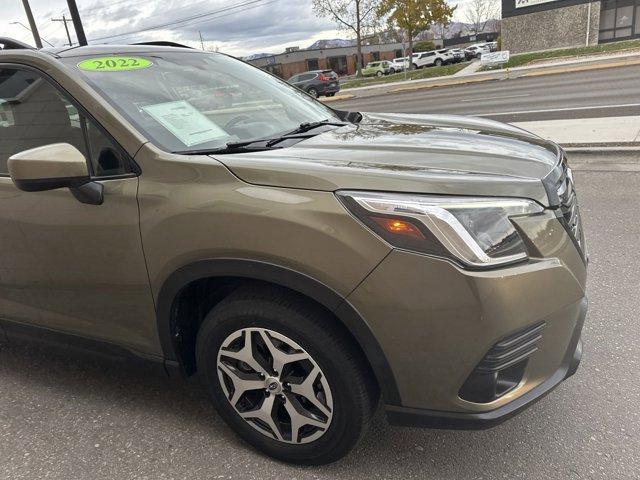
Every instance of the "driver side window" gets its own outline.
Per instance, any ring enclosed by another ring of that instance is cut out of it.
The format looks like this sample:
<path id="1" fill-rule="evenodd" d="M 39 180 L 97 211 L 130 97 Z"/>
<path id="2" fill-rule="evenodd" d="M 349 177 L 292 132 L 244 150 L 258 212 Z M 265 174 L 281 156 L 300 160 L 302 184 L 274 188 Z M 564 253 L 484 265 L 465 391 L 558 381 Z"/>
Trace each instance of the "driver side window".
<path id="1" fill-rule="evenodd" d="M 68 143 L 74 146 L 88 159 L 93 176 L 98 177 L 118 175 L 129 173 L 128 162 L 122 150 L 91 121 L 81 114 L 71 102 L 49 82 L 37 73 L 27 70 L 0 68 L 0 175 L 8 175 L 7 161 L 10 156 L 26 150 L 55 143 Z"/>

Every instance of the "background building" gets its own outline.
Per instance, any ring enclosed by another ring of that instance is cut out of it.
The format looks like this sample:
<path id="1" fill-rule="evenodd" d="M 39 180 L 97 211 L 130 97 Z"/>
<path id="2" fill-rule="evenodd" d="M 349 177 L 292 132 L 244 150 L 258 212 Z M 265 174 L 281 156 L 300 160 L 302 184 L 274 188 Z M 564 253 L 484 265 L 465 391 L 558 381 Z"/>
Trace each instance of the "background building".
<path id="1" fill-rule="evenodd" d="M 578 0 L 502 0 L 502 47 L 514 53 L 568 47 L 591 45 L 611 41 L 640 38 L 640 0 L 604 0 L 600 1 Z"/>
<path id="2" fill-rule="evenodd" d="M 319 49 L 307 49 L 303 50 L 291 48 L 283 53 L 251 60 L 250 63 L 273 73 L 282 78 L 287 79 L 296 74 L 310 70 L 331 69 L 341 76 L 354 74 L 356 70 L 356 56 L 357 50 L 355 46 Z M 391 43 L 362 46 L 363 60 L 363 66 L 370 61 L 389 60 L 403 56 L 403 43 Z"/>

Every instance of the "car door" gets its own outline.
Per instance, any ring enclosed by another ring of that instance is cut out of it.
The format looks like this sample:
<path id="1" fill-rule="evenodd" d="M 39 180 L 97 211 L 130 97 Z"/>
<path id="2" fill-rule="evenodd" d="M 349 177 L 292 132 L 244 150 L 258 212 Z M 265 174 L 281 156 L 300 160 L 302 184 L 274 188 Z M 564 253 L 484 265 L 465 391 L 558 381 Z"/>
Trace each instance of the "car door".
<path id="1" fill-rule="evenodd" d="M 32 69 L 11 67 L 0 65 L 0 145 L 0 317 L 11 322 L 46 328 L 120 344 L 136 351 L 152 353 L 157 351 L 155 317 L 140 237 L 137 197 L 138 179 L 135 166 L 125 152 L 108 133 L 45 76 Z M 8 174 L 7 159 L 17 152 L 54 143 L 70 143 L 86 156 L 93 180 L 104 186 L 104 199 L 101 205 L 82 203 L 67 189 L 38 192 L 25 192 L 16 188 Z"/>
<path id="2" fill-rule="evenodd" d="M 300 77 L 300 75 L 293 75 L 287 82 L 290 84 L 296 86 L 298 86 Z"/>
<path id="3" fill-rule="evenodd" d="M 424 62 L 425 66 L 433 66 L 435 62 L 435 58 L 436 58 L 435 52 L 428 52 L 424 54 Z"/>

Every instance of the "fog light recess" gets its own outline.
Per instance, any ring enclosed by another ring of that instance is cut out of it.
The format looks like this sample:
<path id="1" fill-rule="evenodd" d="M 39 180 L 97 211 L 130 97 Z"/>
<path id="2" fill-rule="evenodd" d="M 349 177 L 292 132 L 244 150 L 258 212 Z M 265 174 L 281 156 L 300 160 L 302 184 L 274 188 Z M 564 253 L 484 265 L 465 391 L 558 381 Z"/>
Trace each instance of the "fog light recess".
<path id="1" fill-rule="evenodd" d="M 518 386 L 523 379 L 529 359 L 538 349 L 537 343 L 542 337 L 541 333 L 545 326 L 545 322 L 540 322 L 526 329 L 506 337 L 495 344 L 477 365 L 467 379 L 459 392 L 459 397 L 464 400 L 476 403 L 489 403 L 503 396 Z"/>

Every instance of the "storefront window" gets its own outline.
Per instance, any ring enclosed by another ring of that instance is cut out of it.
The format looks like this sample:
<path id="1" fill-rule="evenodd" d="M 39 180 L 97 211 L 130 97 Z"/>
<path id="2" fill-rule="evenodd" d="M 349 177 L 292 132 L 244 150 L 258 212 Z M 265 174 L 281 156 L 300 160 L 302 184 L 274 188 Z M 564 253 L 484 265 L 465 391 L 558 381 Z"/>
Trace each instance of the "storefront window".
<path id="1" fill-rule="evenodd" d="M 640 37 L 640 0 L 604 0 L 602 3 L 599 32 L 599 40 L 602 42 L 636 37 Z"/>
<path id="2" fill-rule="evenodd" d="M 617 8 L 616 13 L 616 28 L 624 27 L 628 27 L 632 25 L 633 18 L 633 14 L 634 6 L 627 6 L 625 7 Z"/>
<path id="3" fill-rule="evenodd" d="M 615 28 L 615 8 L 603 11 L 601 16 L 600 27 L 601 30 L 611 29 Z"/>

